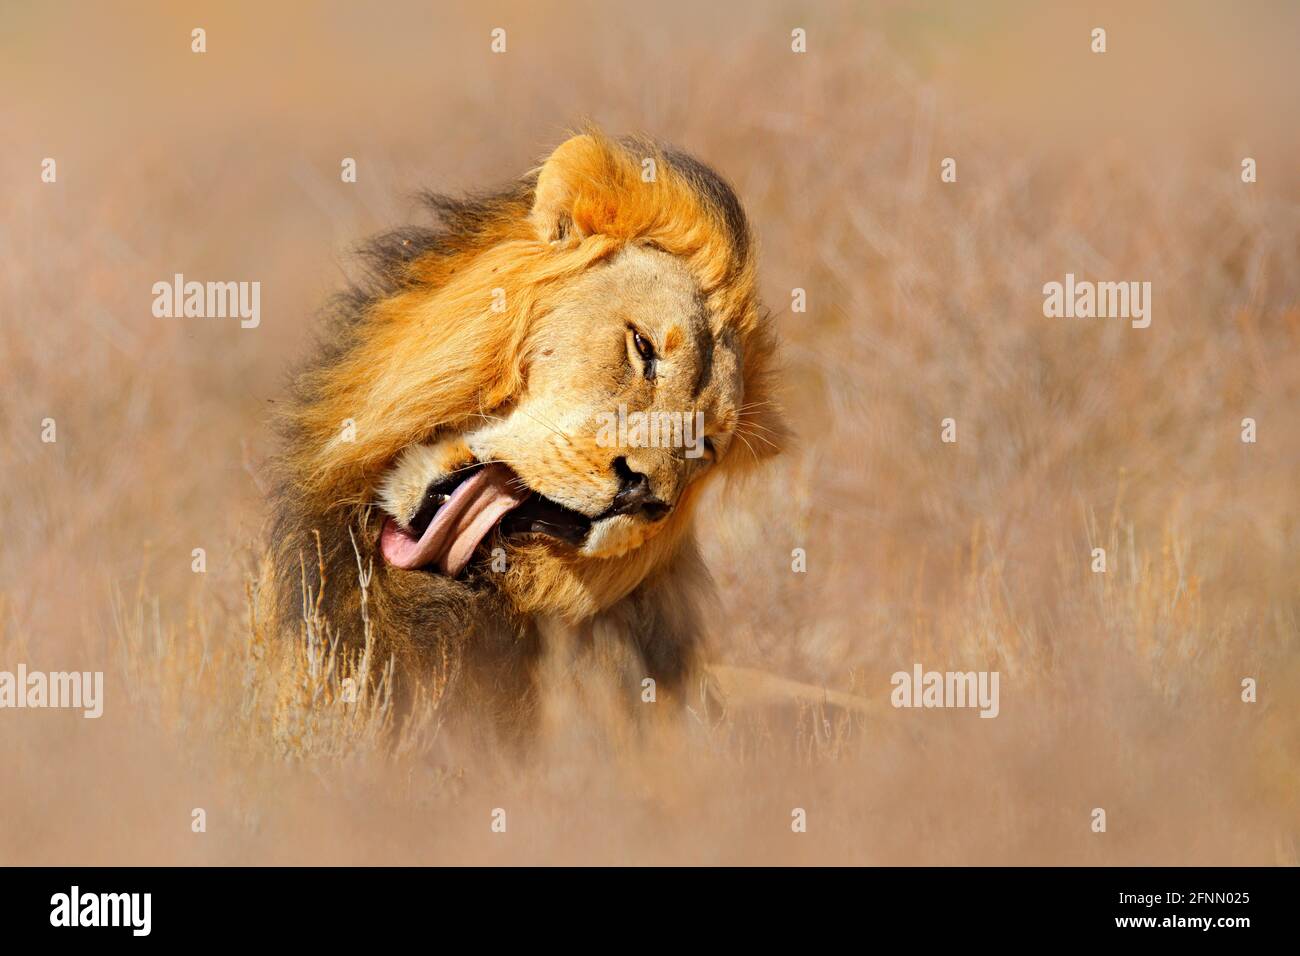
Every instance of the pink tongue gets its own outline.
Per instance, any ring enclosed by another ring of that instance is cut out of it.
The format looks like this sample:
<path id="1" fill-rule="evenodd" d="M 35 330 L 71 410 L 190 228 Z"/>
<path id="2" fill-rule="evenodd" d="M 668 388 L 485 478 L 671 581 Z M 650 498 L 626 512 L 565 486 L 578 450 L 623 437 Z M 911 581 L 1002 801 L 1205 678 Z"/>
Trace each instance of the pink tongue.
<path id="1" fill-rule="evenodd" d="M 428 527 L 418 540 L 398 526 L 390 517 L 381 531 L 381 551 L 388 562 L 397 568 L 412 569 L 435 563 L 441 571 L 455 578 L 465 566 L 480 542 L 505 514 L 522 503 L 528 495 L 528 491 L 515 488 L 520 482 L 510 469 L 498 463 L 488 463 L 460 484 L 439 510 Z"/>

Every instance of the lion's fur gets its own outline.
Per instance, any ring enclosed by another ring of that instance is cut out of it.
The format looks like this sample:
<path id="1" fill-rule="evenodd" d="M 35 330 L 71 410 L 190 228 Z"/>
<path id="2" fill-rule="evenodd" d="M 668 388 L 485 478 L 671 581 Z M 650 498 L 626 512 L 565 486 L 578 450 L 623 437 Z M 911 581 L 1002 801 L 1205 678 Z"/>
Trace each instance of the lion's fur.
<path id="1" fill-rule="evenodd" d="M 709 585 L 689 524 L 699 488 L 689 487 L 666 529 L 623 557 L 572 561 L 535 542 L 518 546 L 505 575 L 469 573 L 462 579 L 387 568 L 375 547 L 382 519 L 373 507 L 385 470 L 408 446 L 470 427 L 526 390 L 535 322 L 563 301 L 573 282 L 632 243 L 661 250 L 687 266 L 717 333 L 739 343 L 748 429 L 753 437 L 727 454 L 725 474 L 743 474 L 764 456 L 781 430 L 771 392 L 774 337 L 756 298 L 754 243 L 735 195 L 715 174 L 687 156 L 641 141 L 612 141 L 592 131 L 567 140 L 536 170 L 498 194 L 468 199 L 426 197 L 441 227 L 408 229 L 380 237 L 365 253 L 370 270 L 366 280 L 341 297 L 314 360 L 296 378 L 279 420 L 282 435 L 262 606 L 272 625 L 295 634 L 301 626 L 305 577 L 316 567 L 316 532 L 325 573 L 321 599 L 332 625 L 346 642 L 360 639 L 360 598 L 354 548 L 376 567 L 368 599 L 380 645 L 416 671 L 451 653 L 463 688 L 492 689 L 499 710 L 516 715 L 527 710 L 527 673 L 541 649 L 539 622 L 550 619 L 577 628 L 616 626 L 639 651 L 648 674 L 671 686 L 687 673 L 697 653 L 700 627 L 697 604 Z M 493 290 L 504 290 L 505 311 L 493 311 Z M 654 181 L 642 178 L 644 158 L 655 160 Z"/>

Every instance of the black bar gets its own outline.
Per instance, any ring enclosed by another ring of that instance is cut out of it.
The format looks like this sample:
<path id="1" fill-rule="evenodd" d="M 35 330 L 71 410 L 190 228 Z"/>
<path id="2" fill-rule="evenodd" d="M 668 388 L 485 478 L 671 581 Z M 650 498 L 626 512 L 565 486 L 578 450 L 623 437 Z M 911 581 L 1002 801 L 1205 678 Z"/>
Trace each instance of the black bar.
<path id="1" fill-rule="evenodd" d="M 375 941 L 375 933 L 424 939 L 431 946 L 449 945 L 462 931 L 496 943 L 516 935 L 537 945 L 581 939 L 621 945 L 665 945 L 694 935 L 693 924 L 701 937 L 773 942 L 772 932 L 840 934 L 865 942 L 883 932 L 908 934 L 926 948 L 937 941 L 1093 939 L 1184 942 L 1201 939 L 1228 946 L 1259 933 L 1275 938 L 1291 924 L 1297 871 L 1288 869 L 1155 868 L 708 870 L 578 870 L 363 868 L 45 868 L 1 870 L 0 919 L 7 941 L 35 938 L 52 941 L 75 933 L 82 942 L 146 939 L 211 943 L 283 940 L 297 944 Z M 71 910 L 74 885 L 84 918 L 119 912 L 118 926 L 53 926 Z M 148 935 L 135 933 L 144 928 L 142 895 L 130 907 L 120 895 L 102 905 L 102 894 L 149 894 Z"/>

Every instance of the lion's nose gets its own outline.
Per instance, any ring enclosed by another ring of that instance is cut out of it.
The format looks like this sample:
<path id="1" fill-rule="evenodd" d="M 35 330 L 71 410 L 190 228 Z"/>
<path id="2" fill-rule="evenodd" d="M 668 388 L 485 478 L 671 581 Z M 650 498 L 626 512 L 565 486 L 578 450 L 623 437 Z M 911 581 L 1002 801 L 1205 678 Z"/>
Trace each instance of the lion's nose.
<path id="1" fill-rule="evenodd" d="M 617 457 L 613 463 L 613 469 L 619 480 L 619 489 L 604 516 L 610 516 L 623 514 L 639 515 L 650 521 L 657 521 L 666 515 L 671 509 L 670 505 L 654 496 L 651 492 L 649 479 L 645 474 L 632 470 L 625 457 Z"/>

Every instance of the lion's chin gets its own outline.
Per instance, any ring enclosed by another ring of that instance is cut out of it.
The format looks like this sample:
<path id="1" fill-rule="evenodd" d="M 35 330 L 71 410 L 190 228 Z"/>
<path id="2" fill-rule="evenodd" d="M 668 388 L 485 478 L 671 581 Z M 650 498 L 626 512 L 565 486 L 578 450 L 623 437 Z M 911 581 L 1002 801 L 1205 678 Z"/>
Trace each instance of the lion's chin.
<path id="1" fill-rule="evenodd" d="M 661 524 L 649 524 L 626 515 L 619 515 L 594 521 L 586 538 L 578 550 L 579 554 L 585 557 L 605 559 L 623 556 L 640 547 L 660 529 Z"/>
<path id="2" fill-rule="evenodd" d="M 578 622 L 605 611 L 624 598 L 666 562 L 672 558 L 687 526 L 669 519 L 659 523 L 664 527 L 652 534 L 639 534 L 632 528 L 626 536 L 612 534 L 616 529 L 612 527 L 600 534 L 599 540 L 606 540 L 612 549 L 596 555 L 587 553 L 587 543 L 580 549 L 564 548 L 541 536 L 520 537 L 510 550 L 505 572 L 494 579 L 520 612 L 547 615 L 571 622 Z M 640 546 L 631 546 L 638 537 L 644 541 Z M 594 526 L 615 519 L 598 520 Z M 631 520 L 620 517 L 619 525 Z"/>

